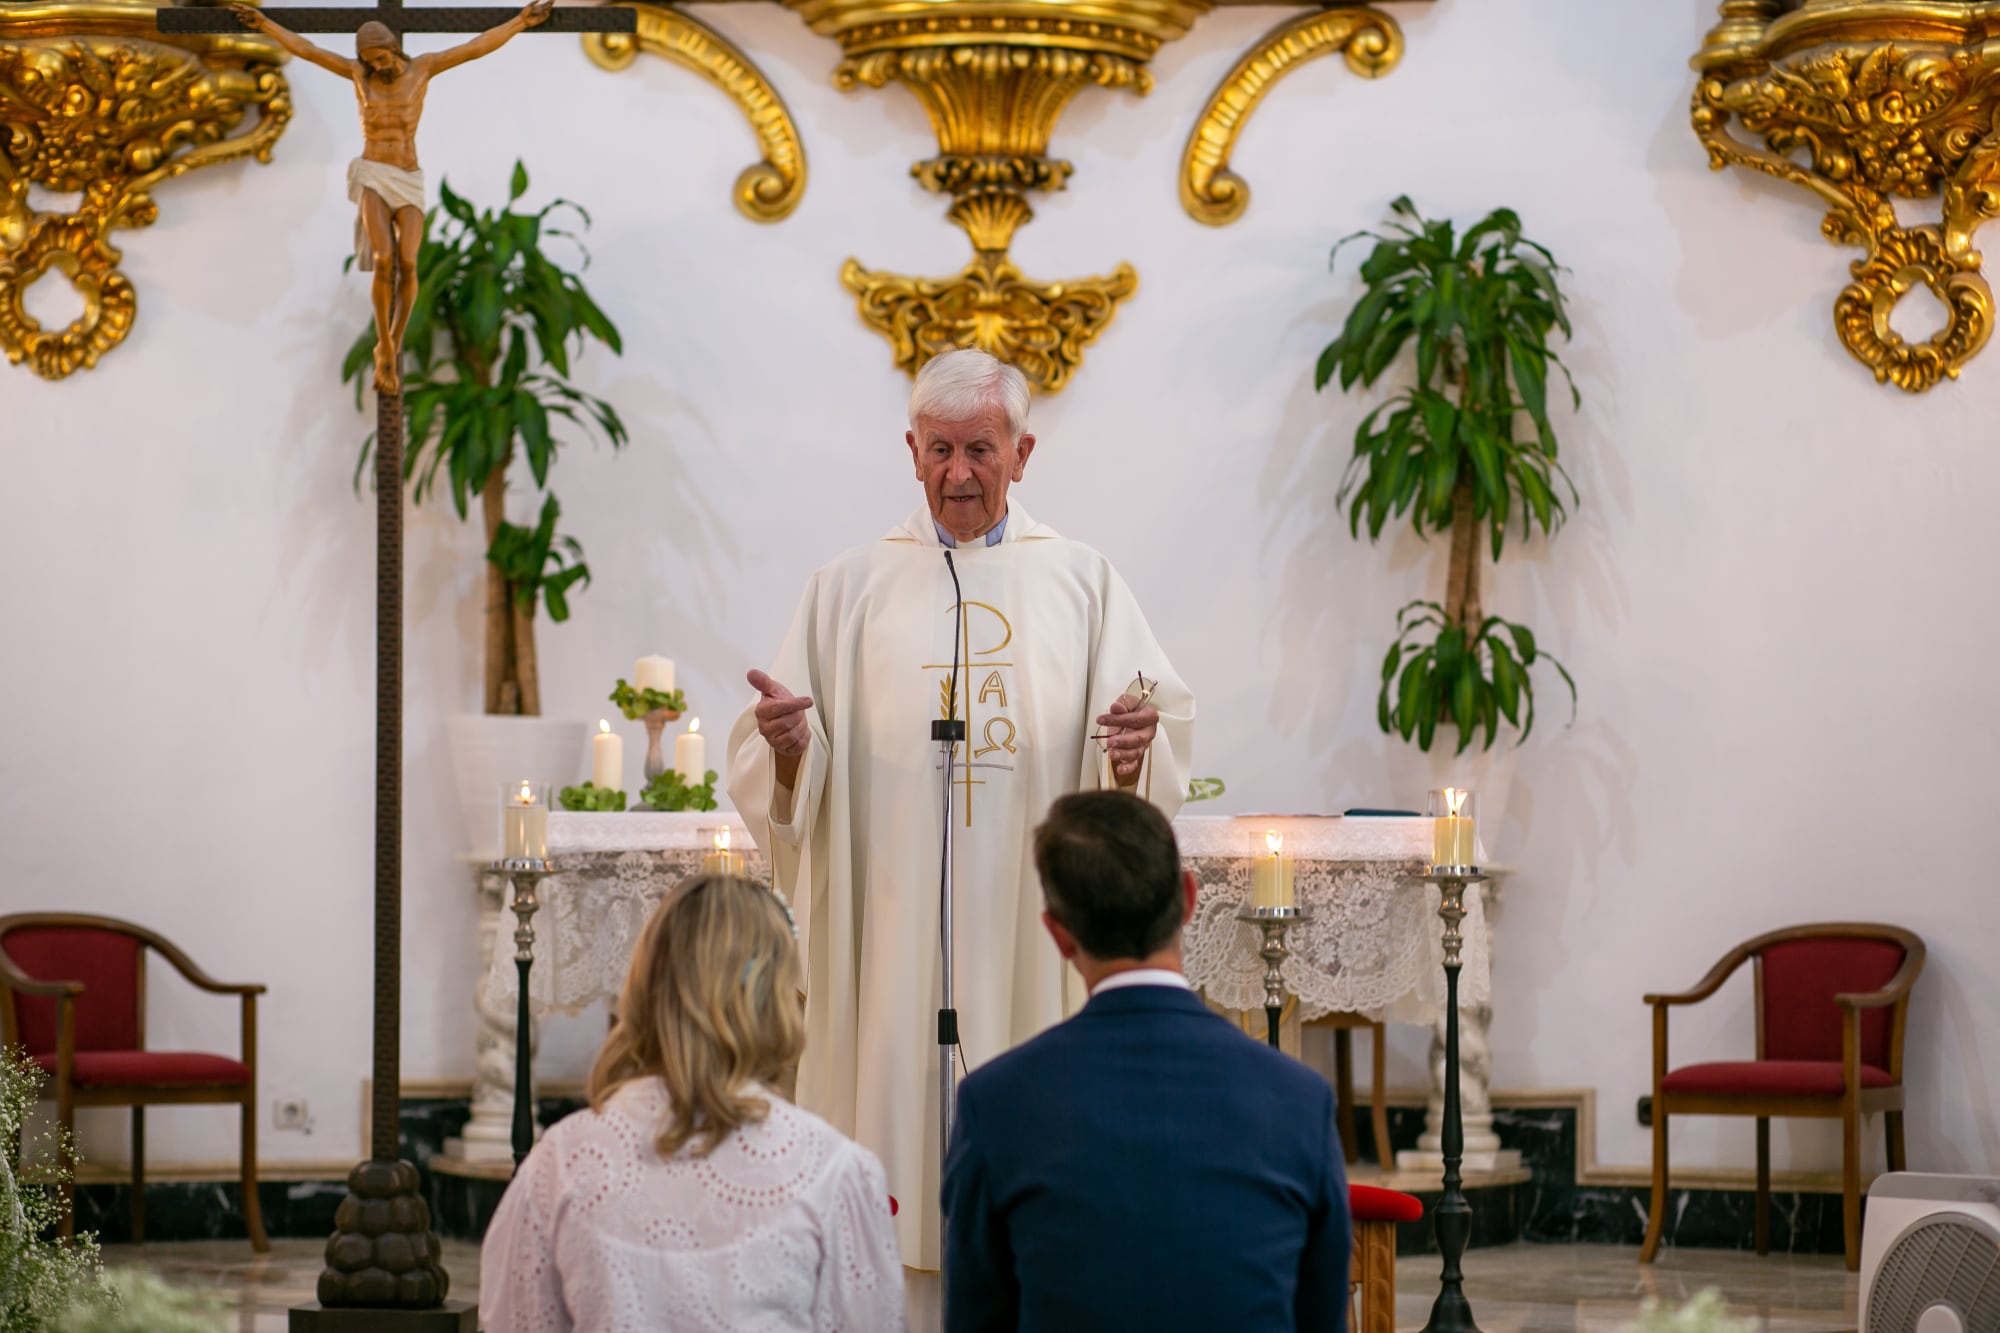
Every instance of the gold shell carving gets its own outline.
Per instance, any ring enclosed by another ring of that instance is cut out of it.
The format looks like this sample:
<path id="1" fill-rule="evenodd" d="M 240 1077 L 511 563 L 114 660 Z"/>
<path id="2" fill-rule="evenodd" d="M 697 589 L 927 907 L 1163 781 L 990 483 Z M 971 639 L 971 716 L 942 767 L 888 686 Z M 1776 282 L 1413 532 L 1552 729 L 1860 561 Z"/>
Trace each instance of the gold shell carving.
<path id="1" fill-rule="evenodd" d="M 1916 394 L 1957 376 L 1990 338 L 1994 318 L 1992 293 L 1972 241 L 1980 225 L 2000 212 L 2000 54 L 1986 40 L 2000 16 L 1997 2 L 1944 6 L 1927 0 L 1812 0 L 1780 16 L 1776 0 L 1724 0 L 1722 18 L 1693 62 L 1701 74 L 1693 99 L 1691 121 L 1716 170 L 1732 165 L 1761 172 L 1810 190 L 1829 209 L 1822 230 L 1831 241 L 1864 249 L 1833 309 L 1840 342 L 1881 381 Z M 1895 331 L 1890 318 L 1904 296 L 1920 287 L 1932 293 L 1946 310 L 1946 325 L 1929 339 L 1912 344 Z M 1898 219 L 1897 200 L 1937 200 L 1938 223 L 1906 226 Z"/>
<path id="2" fill-rule="evenodd" d="M 1136 291 L 1138 274 L 1127 264 L 1119 264 L 1110 276 L 1043 284 L 1026 279 L 1004 254 L 982 251 L 954 278 L 936 281 L 867 270 L 851 259 L 841 271 L 842 282 L 855 296 L 862 319 L 890 339 L 896 364 L 913 375 L 932 356 L 956 347 L 977 346 L 1016 365 L 1035 387 L 1046 393 L 1059 392 L 1081 364 L 1083 351 L 1112 320 L 1118 304 Z"/>
<path id="3" fill-rule="evenodd" d="M 238 36 L 164 39 L 154 33 L 152 5 L 57 3 L 0 6 L 0 125 L 8 132 L 0 158 L 0 351 L 47 379 L 60 379 L 91 366 L 126 337 L 137 314 L 136 292 L 117 266 L 122 256 L 109 239 L 112 228 L 149 226 L 159 214 L 151 192 L 162 180 L 245 155 L 266 162 L 292 111 L 275 44 Z M 84 313 L 63 330 L 45 330 L 22 306 L 25 289 L 52 270 L 67 278 L 84 301 Z M 81 196 L 74 210 L 38 211 L 29 204 L 29 184 Z M 254 107 L 257 117 L 250 131 L 232 135 Z"/>
<path id="4" fill-rule="evenodd" d="M 672 61 L 706 78 L 738 104 L 756 134 L 763 160 L 745 168 L 734 185 L 737 210 L 757 222 L 776 222 L 792 214 L 802 199 L 807 179 L 807 162 L 797 126 L 774 86 L 756 65 L 724 36 L 680 10 L 655 4 L 632 3 L 638 21 L 634 34 L 586 34 L 582 40 L 588 57 L 605 70 L 618 71 L 630 66 L 641 51 Z"/>
<path id="5" fill-rule="evenodd" d="M 1371 8 L 1322 10 L 1297 17 L 1276 27 L 1238 61 L 1212 94 L 1192 129 L 1182 156 L 1178 191 L 1184 208 L 1196 221 L 1220 227 L 1236 220 L 1249 204 L 1249 185 L 1228 168 L 1236 140 L 1260 101 L 1275 83 L 1301 63 L 1340 50 L 1352 72 L 1370 79 L 1389 73 L 1400 62 L 1405 45 L 1401 29 L 1393 18 Z"/>

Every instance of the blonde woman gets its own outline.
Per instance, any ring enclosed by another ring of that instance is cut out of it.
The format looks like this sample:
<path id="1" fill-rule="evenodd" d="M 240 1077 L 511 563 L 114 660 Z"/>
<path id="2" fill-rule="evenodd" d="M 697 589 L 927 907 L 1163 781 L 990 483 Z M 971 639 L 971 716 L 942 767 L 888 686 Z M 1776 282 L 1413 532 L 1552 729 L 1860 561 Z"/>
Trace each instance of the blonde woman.
<path id="1" fill-rule="evenodd" d="M 481 1262 L 481 1326 L 490 1333 L 541 1333 L 545 1330 L 651 1330 L 729 1333 L 873 1333 L 905 1327 L 902 1275 L 884 1172 L 875 1157 L 771 1090 L 803 1048 L 800 969 L 787 909 L 768 889 L 745 880 L 703 874 L 686 882 L 655 911 L 644 929 L 623 987 L 617 1019 L 589 1077 L 590 1108 L 556 1123 L 521 1166 L 486 1233 Z"/>

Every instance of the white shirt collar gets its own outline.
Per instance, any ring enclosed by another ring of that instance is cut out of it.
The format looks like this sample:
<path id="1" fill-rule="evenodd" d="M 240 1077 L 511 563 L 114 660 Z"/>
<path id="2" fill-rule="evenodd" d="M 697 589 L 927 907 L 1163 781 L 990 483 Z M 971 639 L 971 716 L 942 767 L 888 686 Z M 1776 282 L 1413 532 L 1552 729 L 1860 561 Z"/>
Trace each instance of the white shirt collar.
<path id="1" fill-rule="evenodd" d="M 1191 984 L 1181 972 L 1162 968 L 1139 968 L 1115 973 L 1099 981 L 1090 993 L 1094 996 L 1118 988 L 1145 986 L 1160 986 L 1177 987 L 1184 990 L 1192 990 Z"/>

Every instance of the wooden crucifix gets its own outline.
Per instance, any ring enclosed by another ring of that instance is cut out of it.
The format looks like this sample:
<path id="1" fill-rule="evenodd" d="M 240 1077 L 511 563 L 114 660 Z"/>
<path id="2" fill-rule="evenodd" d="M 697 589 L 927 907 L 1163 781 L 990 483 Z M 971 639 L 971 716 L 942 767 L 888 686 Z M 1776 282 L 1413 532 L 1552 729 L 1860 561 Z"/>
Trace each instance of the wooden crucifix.
<path id="1" fill-rule="evenodd" d="M 633 32 L 636 14 L 627 6 L 552 9 L 552 0 L 539 0 L 522 9 L 402 7 L 401 0 L 379 0 L 374 8 L 161 8 L 155 12 L 162 33 L 264 32 L 296 56 L 353 81 L 365 134 L 363 154 L 349 168 L 350 197 L 358 205 L 357 254 L 374 273 L 373 302 L 378 338 L 375 366 L 377 429 L 374 447 L 377 535 L 373 1020 L 370 1158 L 353 1167 L 326 1249 L 315 1302 L 292 1308 L 288 1325 L 296 1333 L 473 1333 L 477 1311 L 465 1301 L 446 1302 L 449 1283 L 416 1168 L 400 1156 L 401 793 L 404 413 L 400 383 L 400 341 L 417 293 L 416 264 L 425 227 L 423 186 L 414 145 L 430 76 L 494 51 L 521 31 Z M 408 58 L 401 52 L 401 35 L 411 33 L 477 33 L 449 51 Z M 298 32 L 356 33 L 356 59 L 350 60 L 305 41 Z"/>
<path id="2" fill-rule="evenodd" d="M 280 8 L 268 11 L 240 2 L 219 8 L 163 8 L 157 12 L 161 32 L 224 32 L 248 29 L 269 37 L 292 55 L 350 81 L 356 90 L 364 139 L 363 154 L 348 165 L 349 198 L 357 204 L 356 255 L 360 269 L 374 273 L 372 298 L 377 331 L 373 380 L 379 393 L 399 394 L 402 339 L 417 293 L 417 260 L 424 231 L 424 181 L 414 141 L 431 77 L 495 51 L 516 35 L 531 28 L 570 32 L 632 32 L 635 20 L 629 7 L 555 8 L 553 0 L 534 0 L 519 11 L 481 8 L 404 8 L 400 0 L 380 0 L 373 8 Z M 400 50 L 404 32 L 468 33 L 478 35 L 445 51 L 409 57 Z M 301 32 L 355 32 L 357 54 L 351 60 L 298 36 Z"/>

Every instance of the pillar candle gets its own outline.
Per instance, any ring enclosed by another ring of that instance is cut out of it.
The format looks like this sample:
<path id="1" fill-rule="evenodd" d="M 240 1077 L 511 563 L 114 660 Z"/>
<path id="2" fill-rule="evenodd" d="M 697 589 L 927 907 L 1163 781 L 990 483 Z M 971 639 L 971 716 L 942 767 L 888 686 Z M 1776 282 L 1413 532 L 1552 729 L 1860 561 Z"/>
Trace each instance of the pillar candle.
<path id="1" fill-rule="evenodd" d="M 592 738 L 592 785 L 601 790 L 622 790 L 622 738 L 611 732 L 608 720 L 600 719 L 600 733 Z"/>
<path id="2" fill-rule="evenodd" d="M 675 740 L 675 767 L 685 783 L 691 786 L 699 786 L 703 781 L 706 773 L 705 752 L 706 738 L 698 734 L 699 718 L 691 720 L 688 731 Z"/>
<path id="3" fill-rule="evenodd" d="M 536 794 L 530 782 L 524 780 L 509 795 L 503 807 L 503 857 L 510 860 L 529 859 L 546 859 L 548 810 L 546 803 Z"/>
<path id="4" fill-rule="evenodd" d="M 744 874 L 745 862 L 743 855 L 730 850 L 731 830 L 725 826 L 715 829 L 713 836 L 713 850 L 704 856 L 702 867 L 703 873 L 716 873 L 740 876 Z"/>
<path id="5" fill-rule="evenodd" d="M 1452 867 L 1467 867 L 1475 864 L 1474 841 L 1475 822 L 1468 810 L 1469 791 L 1457 788 L 1445 788 L 1442 794 L 1444 812 L 1434 818 L 1433 864 Z"/>
<path id="6" fill-rule="evenodd" d="M 1295 906 L 1293 859 L 1282 851 L 1282 836 L 1273 830 L 1265 834 L 1266 852 L 1256 858 L 1252 870 L 1252 907 L 1257 908 L 1291 908 Z"/>
<path id="7" fill-rule="evenodd" d="M 637 660 L 634 671 L 633 687 L 642 692 L 649 689 L 671 694 L 675 687 L 675 665 L 674 660 L 660 656 L 647 656 Z"/>

